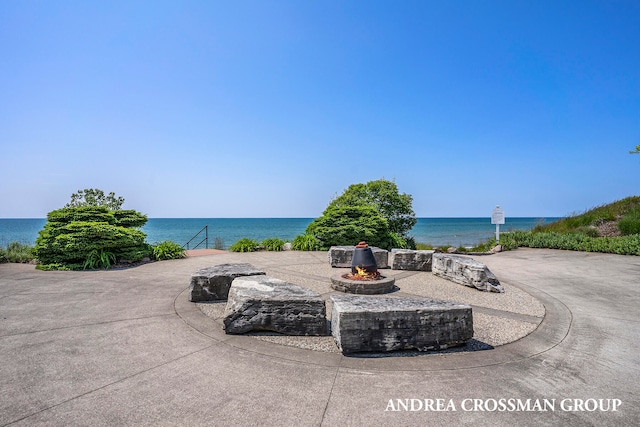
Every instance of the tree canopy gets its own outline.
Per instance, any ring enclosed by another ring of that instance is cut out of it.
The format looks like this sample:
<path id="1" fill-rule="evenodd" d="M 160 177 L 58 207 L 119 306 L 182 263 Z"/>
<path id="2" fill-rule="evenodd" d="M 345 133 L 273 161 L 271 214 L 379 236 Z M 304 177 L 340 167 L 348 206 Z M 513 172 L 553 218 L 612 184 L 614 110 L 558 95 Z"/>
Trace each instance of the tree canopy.
<path id="1" fill-rule="evenodd" d="M 115 192 L 110 192 L 107 196 L 102 190 L 90 188 L 90 189 L 79 190 L 71 195 L 71 199 L 70 203 L 66 204 L 64 208 L 73 208 L 89 206 L 104 206 L 111 210 L 119 210 L 124 202 L 125 201 L 123 197 L 116 197 Z"/>
<path id="2" fill-rule="evenodd" d="M 47 222 L 37 238 L 34 252 L 42 269 L 62 269 L 107 268 L 113 263 L 121 260 L 138 261 L 150 255 L 150 247 L 145 241 L 146 235 L 138 229 L 147 222 L 147 216 L 133 210 L 120 210 L 124 198 L 115 196 L 113 192 L 106 196 L 101 190 L 89 189 L 73 194 L 70 203 L 63 208 L 52 211 L 47 214 Z"/>
<path id="3" fill-rule="evenodd" d="M 405 237 L 417 221 L 412 206 L 412 196 L 405 193 L 399 193 L 398 187 L 394 182 L 382 179 L 360 184 L 352 184 L 339 196 L 330 203 L 329 207 L 353 206 L 366 204 L 372 206 L 387 222 L 389 231 Z"/>
<path id="4" fill-rule="evenodd" d="M 412 206 L 412 197 L 407 194 L 400 194 L 395 183 L 382 179 L 364 184 L 354 184 L 350 186 L 339 196 L 330 203 L 321 216 L 312 221 L 307 228 L 306 235 L 309 239 L 313 239 L 311 247 L 319 247 L 326 250 L 331 246 L 348 245 L 354 245 L 363 240 L 370 245 L 386 249 L 414 247 L 413 239 L 406 235 L 417 221 Z"/>

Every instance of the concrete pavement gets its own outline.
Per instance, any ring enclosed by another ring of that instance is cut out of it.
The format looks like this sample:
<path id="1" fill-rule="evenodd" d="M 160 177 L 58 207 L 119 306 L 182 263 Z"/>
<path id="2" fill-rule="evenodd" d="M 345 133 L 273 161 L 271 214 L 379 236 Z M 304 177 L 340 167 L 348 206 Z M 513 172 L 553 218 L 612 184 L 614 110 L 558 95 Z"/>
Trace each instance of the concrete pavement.
<path id="1" fill-rule="evenodd" d="M 296 275 L 302 282 L 326 280 L 316 267 L 327 264 L 326 252 L 222 254 L 153 263 L 125 270 L 90 272 L 42 272 L 29 265 L 0 264 L 0 426 L 114 425 L 195 426 L 276 425 L 280 426 L 387 425 L 401 426 L 457 424 L 527 426 L 639 425 L 640 421 L 640 257 L 547 250 L 520 249 L 480 258 L 503 282 L 524 290 L 544 303 L 546 314 L 536 331 L 516 342 L 485 351 L 420 355 L 412 357 L 352 357 L 273 344 L 250 337 L 225 335 L 216 322 L 186 299 L 190 273 L 200 268 L 226 262 L 249 262 L 278 278 L 278 273 Z"/>

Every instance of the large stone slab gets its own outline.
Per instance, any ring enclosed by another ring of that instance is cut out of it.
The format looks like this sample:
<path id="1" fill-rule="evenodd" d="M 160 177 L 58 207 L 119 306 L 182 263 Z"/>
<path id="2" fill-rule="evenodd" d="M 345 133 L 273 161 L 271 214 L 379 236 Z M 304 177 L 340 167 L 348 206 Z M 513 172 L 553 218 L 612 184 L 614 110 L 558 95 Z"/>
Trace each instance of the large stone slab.
<path id="1" fill-rule="evenodd" d="M 227 299 L 228 294 L 232 281 L 237 277 L 257 275 L 265 275 L 266 273 L 247 263 L 233 263 L 229 264 L 222 264 L 201 269 L 192 274 L 190 284 L 189 301 L 196 302 L 222 300 Z"/>
<path id="2" fill-rule="evenodd" d="M 231 286 L 223 320 L 225 332 L 229 334 L 239 334 L 251 331 L 272 331 L 290 335 L 327 335 L 326 304 L 319 294 L 308 289 L 268 276 L 236 277 Z"/>
<path id="3" fill-rule="evenodd" d="M 344 353 L 365 352 L 384 352 L 397 350 L 416 349 L 420 351 L 437 350 L 465 344 L 473 335 L 473 325 L 472 310 L 470 306 L 450 301 L 445 301 L 426 298 L 400 298 L 332 295 L 331 299 L 333 304 L 331 326 L 331 331 L 337 345 Z"/>
<path id="4" fill-rule="evenodd" d="M 332 246 L 329 251 L 329 260 L 332 267 L 343 268 L 350 268 L 356 246 Z M 379 269 L 389 267 L 388 256 L 388 251 L 375 247 L 370 247 L 376 260 L 378 270 Z"/>
<path id="5" fill-rule="evenodd" d="M 389 264 L 393 270 L 430 271 L 432 270 L 432 256 L 435 251 L 431 250 L 420 250 L 398 249 L 392 249 L 389 258 Z"/>
<path id="6" fill-rule="evenodd" d="M 432 271 L 434 275 L 444 278 L 463 285 L 476 288 L 480 290 L 491 292 L 505 292 L 498 279 L 483 263 L 468 257 L 439 253 L 434 253 L 433 260 Z"/>

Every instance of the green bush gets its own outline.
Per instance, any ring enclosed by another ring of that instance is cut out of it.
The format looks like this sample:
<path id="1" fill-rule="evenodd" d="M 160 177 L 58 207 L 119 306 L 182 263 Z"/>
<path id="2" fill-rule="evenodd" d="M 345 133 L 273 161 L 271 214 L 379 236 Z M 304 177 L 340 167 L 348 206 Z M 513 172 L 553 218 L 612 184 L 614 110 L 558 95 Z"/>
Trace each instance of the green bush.
<path id="1" fill-rule="evenodd" d="M 321 243 L 315 236 L 308 234 L 302 234 L 304 235 L 299 235 L 294 238 L 291 244 L 291 248 L 294 250 L 303 251 L 316 251 L 321 249 Z"/>
<path id="2" fill-rule="evenodd" d="M 611 253 L 625 255 L 640 255 L 640 235 L 636 234 L 627 236 L 617 237 L 591 237 L 583 234 L 573 233 L 563 233 L 551 232 L 547 233 L 526 231 L 515 231 L 508 234 L 512 238 L 517 246 L 525 247 L 558 249 L 591 252 Z"/>
<path id="3" fill-rule="evenodd" d="M 383 179 L 368 182 L 365 184 L 352 184 L 339 196 L 332 201 L 329 206 L 334 208 L 341 207 L 368 205 L 372 207 L 386 220 L 389 231 L 397 234 L 406 239 L 407 234 L 417 222 L 412 206 L 412 196 L 405 193 L 399 193 L 396 183 Z"/>
<path id="4" fill-rule="evenodd" d="M 247 238 L 243 238 L 233 244 L 229 247 L 229 251 L 234 252 L 251 252 L 255 251 L 258 246 L 258 242 L 254 240 Z"/>
<path id="5" fill-rule="evenodd" d="M 146 235 L 141 231 L 128 225 L 132 224 L 138 226 L 146 221 L 146 216 L 132 211 L 113 211 L 104 206 L 84 206 L 72 208 L 64 208 L 50 212 L 47 216 L 47 222 L 40 232 L 33 250 L 34 254 L 40 263 L 50 266 L 61 265 L 71 269 L 79 269 L 100 266 L 104 267 L 120 260 L 137 261 L 151 255 L 150 248 L 145 241 Z"/>
<path id="6" fill-rule="evenodd" d="M 33 254 L 33 248 L 29 245 L 24 244 L 17 242 L 10 242 L 5 249 L 0 247 L 0 263 L 6 262 L 15 263 L 27 263 L 31 261 L 35 258 Z"/>
<path id="7" fill-rule="evenodd" d="M 186 253 L 185 249 L 178 244 L 172 241 L 166 240 L 157 244 L 153 245 L 153 255 L 156 260 L 166 260 L 177 259 L 186 257 Z"/>
<path id="8" fill-rule="evenodd" d="M 385 249 L 389 249 L 393 240 L 385 219 L 371 205 L 335 206 L 330 205 L 324 212 L 322 216 L 313 220 L 307 228 L 306 233 L 317 237 L 321 241 L 321 250 L 328 250 L 331 246 L 346 245 L 355 245 L 361 241 L 365 241 L 371 246 L 375 246 Z"/>
<path id="9" fill-rule="evenodd" d="M 411 249 L 411 247 L 407 240 L 397 233 L 395 233 L 391 232 L 390 234 L 389 232 L 389 242 L 390 248 L 407 249 Z"/>
<path id="10" fill-rule="evenodd" d="M 261 244 L 261 245 L 265 250 L 270 251 L 282 251 L 285 243 L 286 242 L 278 238 L 268 238 L 270 239 L 265 239 Z"/>
<path id="11" fill-rule="evenodd" d="M 637 211 L 630 214 L 619 220 L 618 224 L 618 228 L 624 237 L 625 236 L 637 234 L 640 234 L 640 212 Z"/>

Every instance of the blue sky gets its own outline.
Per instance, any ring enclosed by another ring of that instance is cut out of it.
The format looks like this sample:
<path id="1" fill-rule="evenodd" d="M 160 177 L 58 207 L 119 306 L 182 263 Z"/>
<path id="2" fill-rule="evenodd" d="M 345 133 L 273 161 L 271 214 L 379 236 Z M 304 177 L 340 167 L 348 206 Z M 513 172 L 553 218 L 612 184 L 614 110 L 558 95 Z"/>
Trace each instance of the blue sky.
<path id="1" fill-rule="evenodd" d="M 3 1 L 0 11 L 0 218 L 41 217 L 67 203 L 73 191 L 94 187 L 126 197 L 124 208 L 135 209 L 153 217 L 317 217 L 334 197 L 351 184 L 383 178 L 395 180 L 401 192 L 412 194 L 415 213 L 421 217 L 488 217 L 498 203 L 508 216 L 558 217 L 639 193 L 640 157 L 628 154 L 640 141 L 640 2 L 634 1 L 211 1 Z"/>

